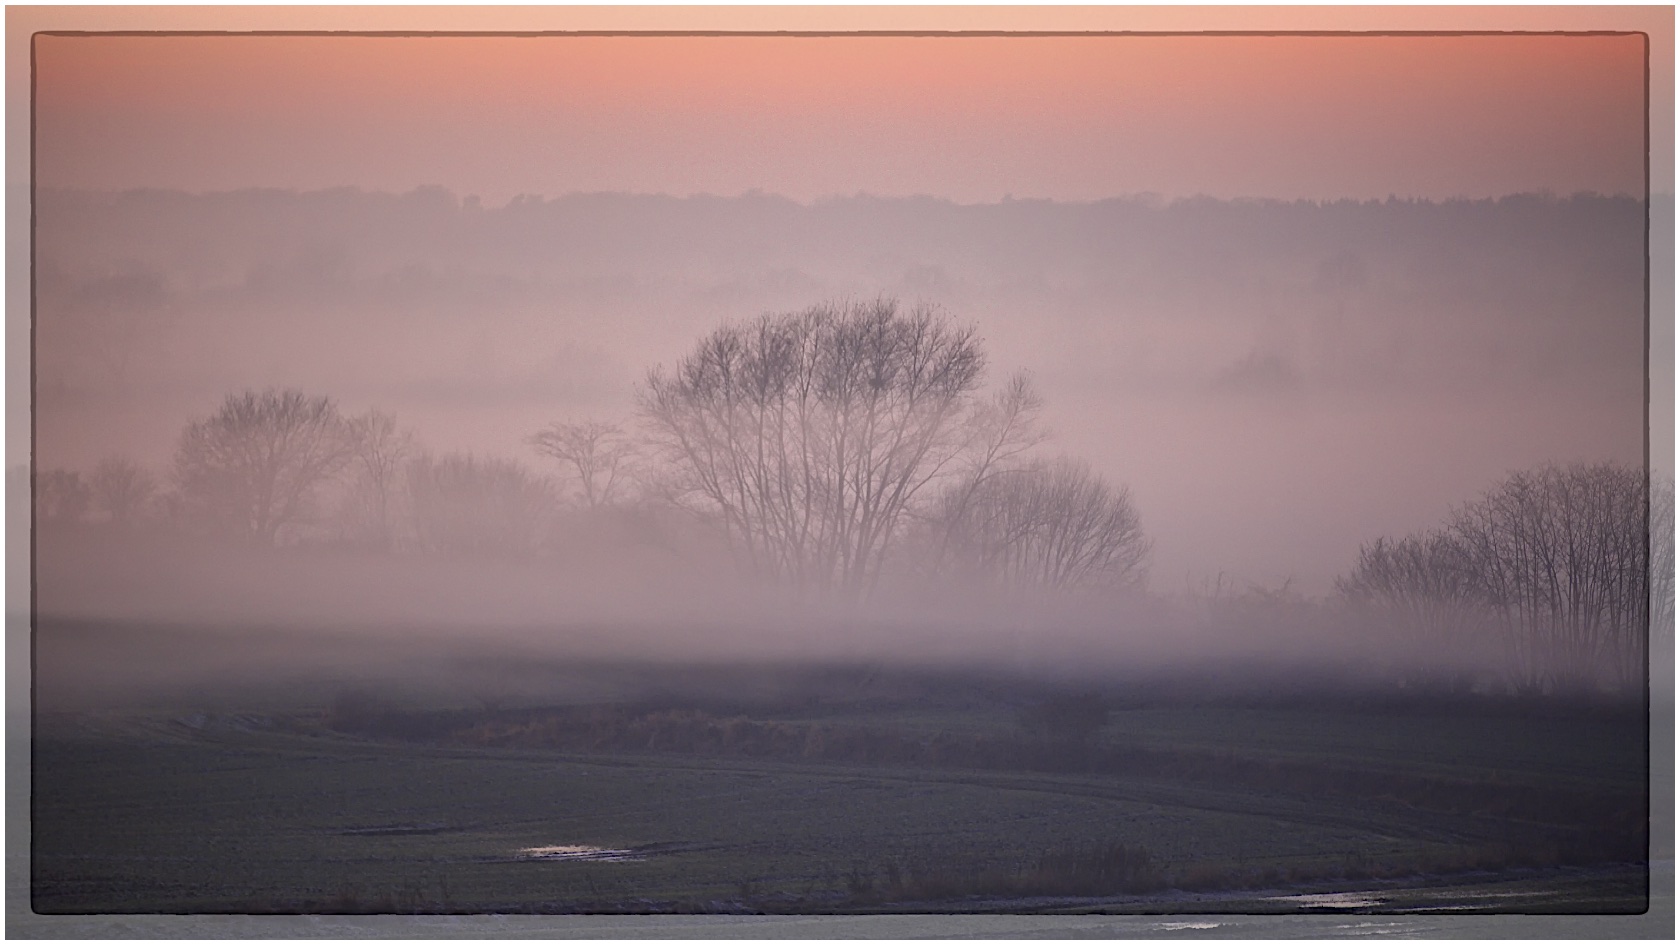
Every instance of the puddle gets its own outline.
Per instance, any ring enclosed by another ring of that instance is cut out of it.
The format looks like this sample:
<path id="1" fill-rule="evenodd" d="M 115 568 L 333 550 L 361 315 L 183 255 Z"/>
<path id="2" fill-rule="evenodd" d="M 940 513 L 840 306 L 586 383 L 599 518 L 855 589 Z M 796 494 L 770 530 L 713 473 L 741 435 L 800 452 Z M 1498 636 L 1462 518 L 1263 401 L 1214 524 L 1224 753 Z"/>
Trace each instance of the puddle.
<path id="1" fill-rule="evenodd" d="M 1306 894 L 1266 897 L 1268 901 L 1287 902 L 1307 907 L 1349 909 L 1378 907 L 1383 904 L 1383 900 L 1364 893 L 1329 893 L 1327 894 Z"/>
<path id="2" fill-rule="evenodd" d="M 1204 922 L 1187 921 L 1183 922 L 1163 922 L 1151 926 L 1151 930 L 1162 931 L 1207 930 L 1219 928 L 1222 923 L 1216 922 Z"/>
<path id="3" fill-rule="evenodd" d="M 621 861 L 642 859 L 635 851 L 627 849 L 613 849 L 584 845 L 551 845 L 524 848 L 517 852 L 522 856 L 530 859 L 596 861 Z"/>
<path id="4" fill-rule="evenodd" d="M 1440 892 L 1426 898 L 1435 900 L 1448 899 L 1461 901 L 1439 905 L 1423 905 L 1410 907 L 1407 911 L 1424 912 L 1443 912 L 1476 911 L 1494 909 L 1522 909 L 1524 904 L 1497 902 L 1501 900 L 1554 896 L 1558 893 L 1552 889 L 1532 891 L 1489 892 Z"/>

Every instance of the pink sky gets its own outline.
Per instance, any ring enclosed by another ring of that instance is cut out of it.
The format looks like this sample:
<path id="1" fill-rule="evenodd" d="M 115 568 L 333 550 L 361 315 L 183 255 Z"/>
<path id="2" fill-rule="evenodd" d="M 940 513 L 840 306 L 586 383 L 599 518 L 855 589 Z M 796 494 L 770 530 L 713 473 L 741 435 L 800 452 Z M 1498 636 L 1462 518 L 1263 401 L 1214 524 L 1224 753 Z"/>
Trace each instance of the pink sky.
<path id="1" fill-rule="evenodd" d="M 992 202 L 1006 195 L 1074 200 L 1138 193 L 1331 198 L 1487 196 L 1519 191 L 1639 193 L 1643 190 L 1643 36 L 1506 36 L 845 37 L 38 37 L 38 184 L 96 188 L 358 187 L 402 191 L 434 183 L 499 204 L 515 194 L 605 190 L 733 194 L 755 188 L 803 199 L 862 191 Z M 265 24 L 212 8 L 200 22 Z M 86 19 L 87 28 L 125 26 L 115 13 Z"/>

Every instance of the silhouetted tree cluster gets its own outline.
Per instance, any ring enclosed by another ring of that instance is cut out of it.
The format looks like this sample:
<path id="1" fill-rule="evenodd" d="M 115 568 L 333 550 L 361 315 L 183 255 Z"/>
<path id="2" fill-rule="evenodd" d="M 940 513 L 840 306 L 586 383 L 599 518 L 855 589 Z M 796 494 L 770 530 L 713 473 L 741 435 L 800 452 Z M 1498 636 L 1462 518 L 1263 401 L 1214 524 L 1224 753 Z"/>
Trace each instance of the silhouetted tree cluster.
<path id="1" fill-rule="evenodd" d="M 1464 672 L 1443 664 L 1442 656 L 1468 657 L 1486 643 L 1488 620 L 1486 597 L 1470 550 L 1450 532 L 1439 530 L 1395 540 L 1383 538 L 1362 546 L 1353 572 L 1336 580 L 1336 589 L 1361 620 L 1380 622 L 1407 650 L 1408 663 L 1413 666 L 1427 665 L 1426 678 L 1416 681 L 1453 690 L 1469 688 L 1474 682 L 1470 659 L 1464 659 Z"/>
<path id="2" fill-rule="evenodd" d="M 1520 692 L 1602 687 L 1631 691 L 1644 683 L 1647 637 L 1652 615 L 1653 558 L 1647 545 L 1649 484 L 1645 472 L 1613 464 L 1549 466 L 1513 474 L 1476 500 L 1456 510 L 1441 529 L 1397 541 L 1379 540 L 1363 547 L 1353 572 L 1338 582 L 1339 591 L 1355 604 L 1379 608 L 1397 619 L 1390 625 L 1429 647 L 1460 648 L 1476 634 L 1492 638 L 1502 648 L 1509 683 Z"/>
<path id="3" fill-rule="evenodd" d="M 978 337 L 934 309 L 882 301 L 828 305 L 717 329 L 672 370 L 653 369 L 643 390 L 640 435 L 618 424 L 587 419 L 553 423 L 528 438 L 533 450 L 556 463 L 557 476 L 541 476 L 512 459 L 428 452 L 387 412 L 345 416 L 332 399 L 287 389 L 230 394 L 215 414 L 188 423 L 175 448 L 168 492 L 133 462 L 110 458 L 96 470 L 96 499 L 113 522 L 127 522 L 149 503 L 186 530 L 260 546 L 300 542 L 338 542 L 369 549 L 455 555 L 532 554 L 569 526 L 578 536 L 636 541 L 674 531 L 659 522 L 659 506 L 694 512 L 753 572 L 810 592 L 854 600 L 874 590 L 888 561 L 920 574 L 966 573 L 1005 585 L 1057 591 L 1093 586 L 1130 586 L 1140 582 L 1148 546 L 1129 496 L 1074 460 L 1027 462 L 1024 455 L 1045 438 L 1036 419 L 1042 406 L 1027 377 L 1018 374 L 992 395 L 981 392 L 986 360 Z M 91 500 L 77 473 L 59 470 L 41 478 L 42 514 L 54 520 L 79 520 Z"/>
<path id="4" fill-rule="evenodd" d="M 1547 467 L 1514 475 L 1454 516 L 1451 528 L 1473 555 L 1481 585 L 1512 652 L 1518 684 L 1525 689 L 1602 682 L 1626 689 L 1642 685 L 1649 615 L 1648 482 L 1645 472 L 1603 463 L 1597 466 Z"/>
<path id="5" fill-rule="evenodd" d="M 329 397 L 309 397 L 296 390 L 230 394 L 216 415 L 190 423 L 181 436 L 174 458 L 173 474 L 188 513 L 211 532 L 265 546 L 274 544 L 282 528 L 305 521 L 314 512 L 313 501 L 320 485 L 340 472 L 354 456 L 354 433 Z"/>
<path id="6" fill-rule="evenodd" d="M 936 514 L 944 550 L 966 571 L 1012 587 L 1059 590 L 1083 587 L 1130 587 L 1142 582 L 1149 545 L 1127 490 L 1111 486 L 1081 461 L 1064 458 L 1051 462 L 1037 461 L 946 493 Z"/>
<path id="7" fill-rule="evenodd" d="M 976 576 L 995 586 L 1050 591 L 1135 587 L 1143 577 L 1149 546 L 1130 495 L 1075 459 L 1035 460 L 1041 403 L 1027 377 L 1016 375 L 994 393 L 985 393 L 986 357 L 979 337 L 935 309 L 879 300 L 822 305 L 717 328 L 671 368 L 654 368 L 641 391 L 640 429 L 591 420 L 550 423 L 527 443 L 559 468 L 551 479 L 511 459 L 428 452 L 386 412 L 345 416 L 331 398 L 290 390 L 243 391 L 182 430 L 165 480 L 123 457 L 107 456 L 86 476 L 66 468 L 39 471 L 35 478 L 38 518 L 49 527 L 93 519 L 126 529 L 167 517 L 175 526 L 262 547 L 297 540 L 344 541 L 379 550 L 461 555 L 537 554 L 568 515 L 639 513 L 668 500 L 712 527 L 749 570 L 811 593 L 855 601 L 875 588 L 889 565 L 911 574 Z M 1337 596 L 1425 657 L 1497 649 L 1509 686 L 1522 692 L 1637 688 L 1645 682 L 1650 629 L 1666 647 L 1672 631 L 1672 483 L 1650 484 L 1644 471 L 1601 464 L 1543 467 L 1511 475 L 1429 532 L 1364 544 L 1352 570 L 1336 582 Z M 1290 593 L 1288 586 L 1210 601 L 1212 623 L 1278 634 L 1320 618 L 1322 607 Z"/>
<path id="8" fill-rule="evenodd" d="M 716 524 L 749 569 L 806 590 L 855 600 L 877 587 L 884 567 L 921 523 L 932 521 L 932 562 L 936 569 L 963 557 L 1001 565 L 1000 574 L 1060 588 L 1128 560 L 1132 571 L 1141 567 L 1142 543 L 1132 539 L 1138 523 L 1125 496 L 1073 465 L 1033 466 L 1007 479 L 1000 478 L 1020 454 L 1043 438 L 1035 421 L 1040 402 L 1025 377 L 1016 376 L 994 398 L 981 395 L 987 361 L 978 336 L 931 307 L 902 308 L 892 299 L 825 305 L 718 328 L 672 369 L 654 369 L 642 395 L 642 412 L 652 441 L 671 474 L 668 481 L 678 499 Z M 987 528 L 998 509 L 1040 518 L 1012 556 L 995 546 L 1010 537 Z"/>
<path id="9" fill-rule="evenodd" d="M 392 415 L 378 411 L 346 417 L 331 398 L 290 390 L 264 390 L 231 394 L 213 416 L 188 423 L 177 444 L 166 491 L 153 474 L 125 457 L 108 457 L 96 466 L 89 485 L 73 470 L 54 469 L 37 476 L 37 504 L 46 525 L 84 523 L 91 508 L 116 528 L 157 527 L 260 547 L 299 543 L 341 543 L 382 552 L 411 551 L 449 555 L 532 553 L 546 536 L 553 510 L 551 483 L 512 460 L 425 452 Z"/>

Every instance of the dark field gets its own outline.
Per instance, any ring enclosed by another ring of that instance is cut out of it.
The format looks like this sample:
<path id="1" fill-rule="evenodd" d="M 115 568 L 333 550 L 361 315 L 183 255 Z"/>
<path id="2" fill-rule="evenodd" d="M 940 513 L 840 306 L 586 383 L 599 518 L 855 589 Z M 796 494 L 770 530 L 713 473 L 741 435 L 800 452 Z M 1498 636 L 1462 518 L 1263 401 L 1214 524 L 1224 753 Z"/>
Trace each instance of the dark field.
<path id="1" fill-rule="evenodd" d="M 54 647 L 44 644 L 33 756 L 32 906 L 39 913 L 297 913 L 1392 912 L 1642 913 L 1647 908 L 1647 740 L 1644 707 L 1463 697 L 1439 699 L 1153 679 L 1069 687 L 1002 673 L 932 673 L 865 665 L 687 666 L 522 663 L 517 695 L 485 689 L 496 659 L 476 662 L 469 685 L 296 674 L 283 684 L 156 687 L 103 701 L 53 704 Z"/>

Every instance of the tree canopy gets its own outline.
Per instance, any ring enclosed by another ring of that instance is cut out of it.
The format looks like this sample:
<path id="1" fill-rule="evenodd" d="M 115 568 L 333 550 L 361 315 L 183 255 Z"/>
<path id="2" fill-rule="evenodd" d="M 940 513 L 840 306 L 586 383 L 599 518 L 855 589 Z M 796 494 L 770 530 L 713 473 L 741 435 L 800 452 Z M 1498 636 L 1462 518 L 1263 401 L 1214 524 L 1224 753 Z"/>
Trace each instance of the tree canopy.
<path id="1" fill-rule="evenodd" d="M 902 309 L 894 300 L 830 304 L 722 327 L 707 336 L 672 369 L 656 368 L 648 377 L 641 399 L 642 414 L 657 446 L 676 473 L 675 491 L 694 508 L 716 518 L 734 547 L 752 569 L 809 590 L 854 598 L 874 587 L 888 550 L 904 529 L 913 506 L 940 480 L 971 469 L 965 461 L 987 453 L 999 433 L 985 422 L 993 414 L 980 392 L 987 363 L 978 335 L 930 306 Z"/>
<path id="2" fill-rule="evenodd" d="M 315 487 L 341 470 L 353 456 L 353 440 L 350 429 L 330 397 L 309 397 L 295 390 L 229 394 L 216 415 L 190 423 L 183 432 L 174 455 L 174 479 L 186 504 L 211 530 L 264 544 L 273 544 L 280 529 L 304 519 Z"/>

